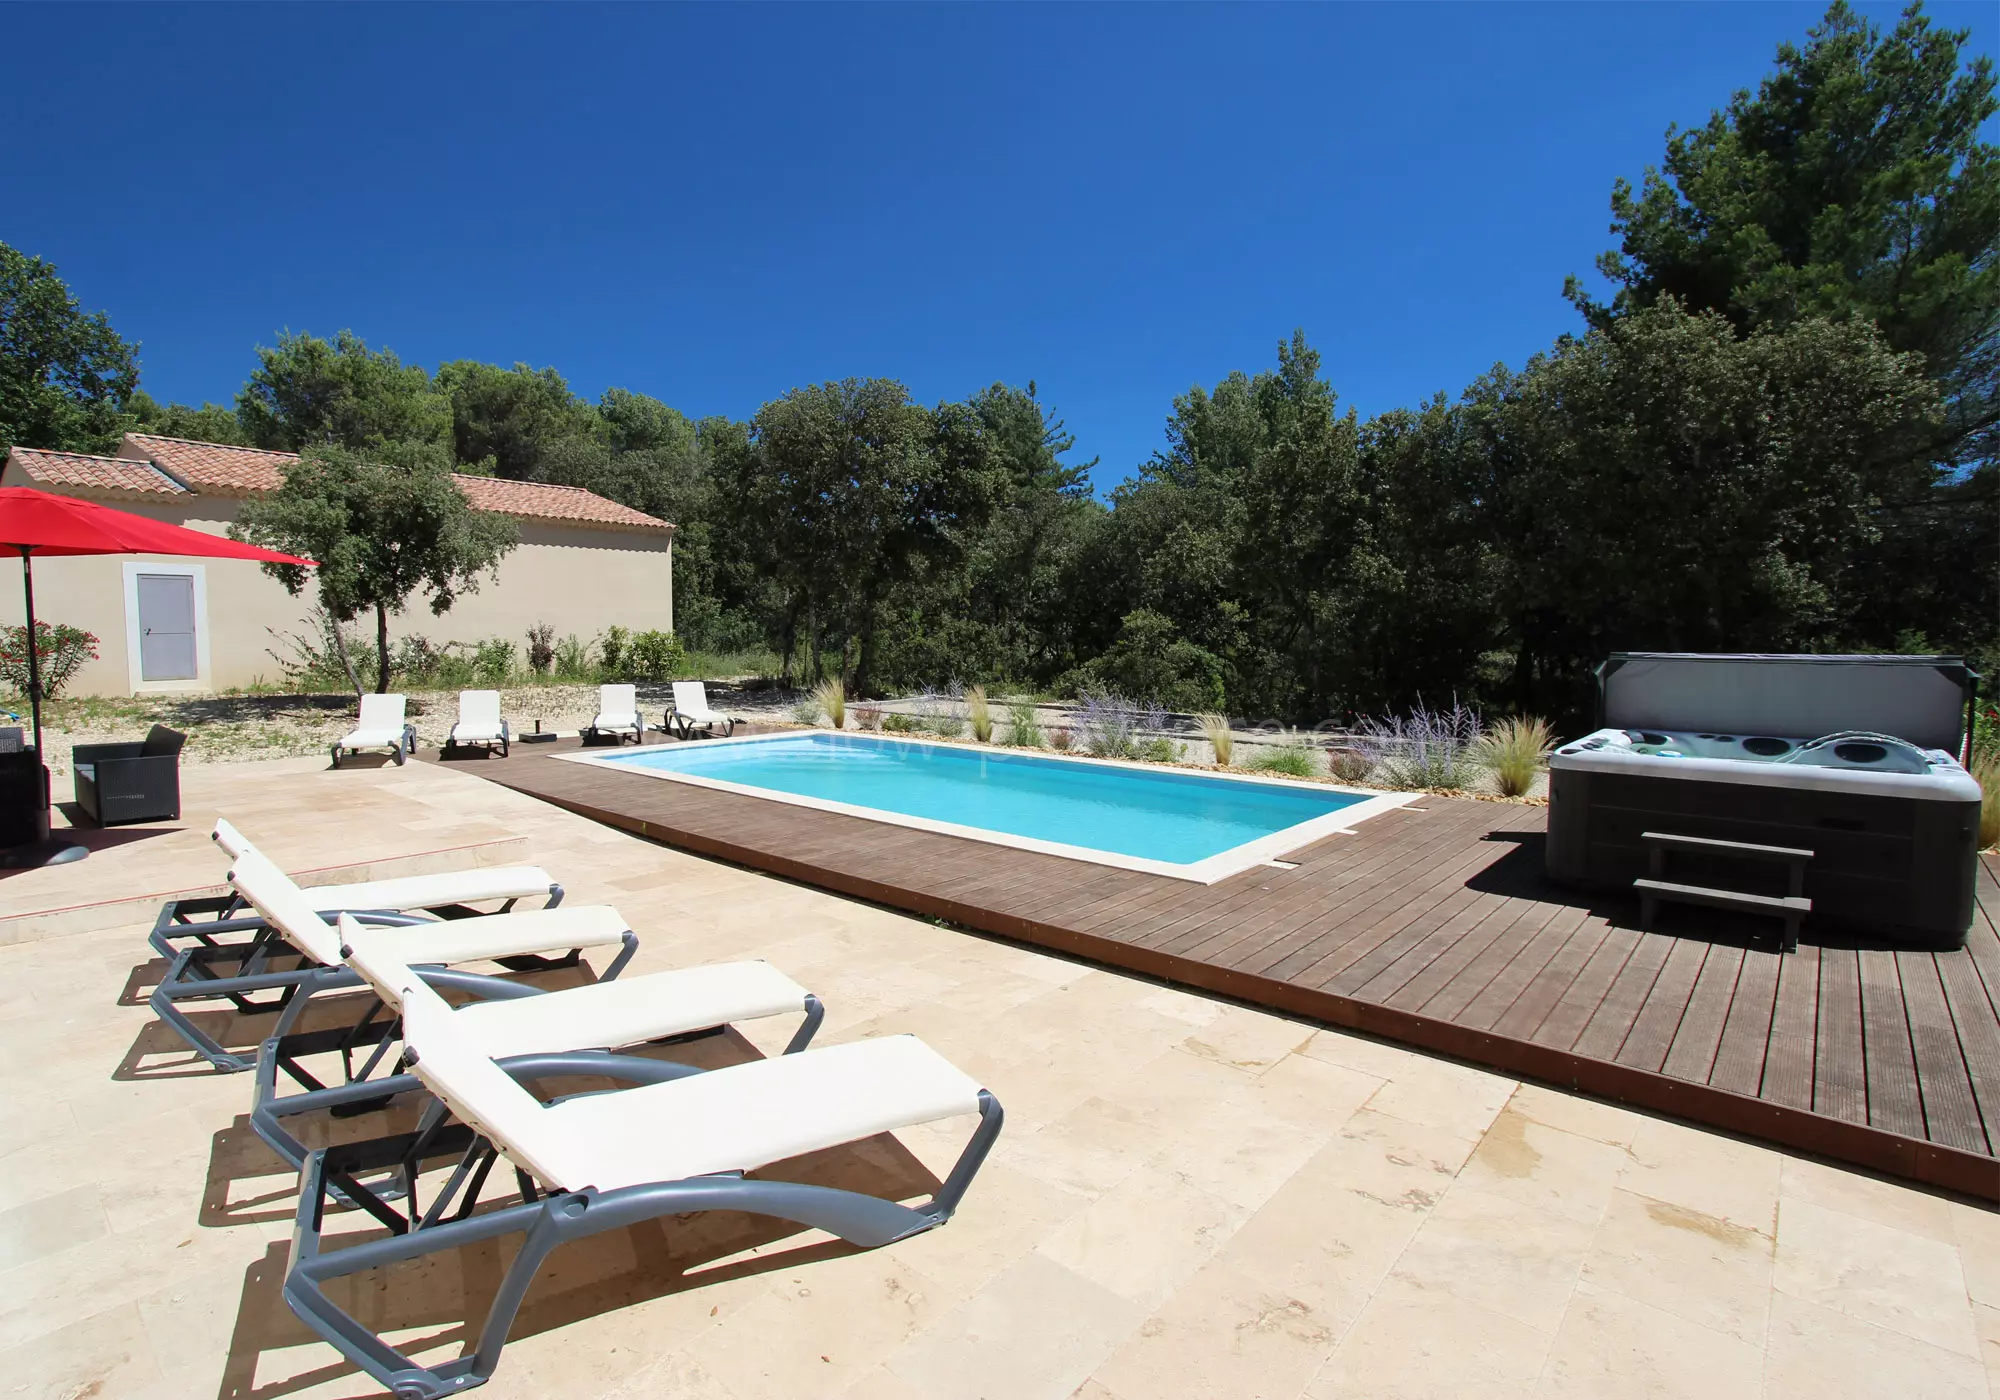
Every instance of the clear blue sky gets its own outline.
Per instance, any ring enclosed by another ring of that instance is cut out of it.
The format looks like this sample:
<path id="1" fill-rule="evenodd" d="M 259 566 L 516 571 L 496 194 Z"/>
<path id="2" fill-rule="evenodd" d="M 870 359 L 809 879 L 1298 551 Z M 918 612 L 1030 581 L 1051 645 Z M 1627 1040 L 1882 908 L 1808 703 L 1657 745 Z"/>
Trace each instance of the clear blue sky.
<path id="1" fill-rule="evenodd" d="M 6 8 L 8 141 L 0 144 L 0 239 L 54 261 L 85 304 L 143 343 L 144 386 L 160 400 L 229 400 L 276 332 L 349 329 L 426 366 L 452 357 L 555 366 L 587 397 L 615 384 L 656 395 L 689 413 L 745 416 L 790 386 L 849 375 L 896 376 L 931 403 L 999 380 L 1038 383 L 1108 487 L 1156 449 L 1173 395 L 1272 362 L 1276 341 L 1303 325 L 1341 396 L 1366 414 L 1460 388 L 1498 360 L 1515 364 L 1577 324 L 1559 289 L 1605 246 L 1611 181 L 1658 160 L 1668 122 L 1694 123 L 1766 71 L 1778 41 L 1804 37 L 1821 4 L 1600 4 L 1178 7 L 204 6 Z M 2000 8 L 1947 2 L 1931 12 L 1994 53 Z"/>

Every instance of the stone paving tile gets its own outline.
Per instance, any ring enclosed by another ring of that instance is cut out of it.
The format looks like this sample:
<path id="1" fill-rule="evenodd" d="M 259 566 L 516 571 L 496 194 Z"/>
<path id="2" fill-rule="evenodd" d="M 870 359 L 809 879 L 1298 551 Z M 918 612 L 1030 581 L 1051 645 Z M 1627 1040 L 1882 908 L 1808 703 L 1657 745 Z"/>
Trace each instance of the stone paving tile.
<path id="1" fill-rule="evenodd" d="M 995 1088 L 1010 1116 L 988 1167 L 949 1226 L 871 1253 L 746 1217 L 706 1216 L 609 1233 L 558 1252 L 537 1284 L 487 1395 L 617 1400 L 787 1400 L 812 1394 L 888 1400 L 1125 1400 L 1682 1395 L 1975 1396 L 2000 1374 L 2000 1219 L 1991 1211 L 1539 1086 L 924 922 L 651 845 L 435 765 L 324 774 L 313 761 L 233 765 L 215 791 L 266 846 L 300 863 L 344 847 L 399 870 L 446 838 L 471 837 L 557 871 L 575 903 L 612 902 L 642 935 L 634 972 L 747 956 L 768 957 L 827 1000 L 823 1043 L 912 1030 Z M 289 1255 L 292 1179 L 247 1130 L 248 1081 L 211 1073 L 155 1027 L 142 999 L 159 966 L 143 946 L 144 920 L 0 946 L 0 1396 L 158 1400 L 204 1394 L 331 1400 L 381 1392 L 288 1312 L 280 1291 Z M 453 1355 L 482 1310 L 504 1250 L 443 1255 L 349 1287 L 350 1305 L 428 1358 Z M 814 1158 L 795 1170 L 864 1187 L 946 1170 L 965 1130 L 947 1123 Z M 97 853 L 73 871 L 106 888 L 220 875 L 202 831 Z M 696 1064 L 777 1051 L 791 1029 L 771 1022 L 681 1052 Z M 255 1044 L 270 1018 L 216 1016 L 234 1044 Z M 364 1136 L 400 1120 L 376 1116 L 334 1125 L 335 1136 Z"/>
<path id="2" fill-rule="evenodd" d="M 1888 1396 L 1922 1397 L 1926 1400 L 1976 1400 L 1987 1392 L 1987 1373 L 1975 1360 L 1839 1312 L 1779 1293 L 1773 1296 L 1765 1358 L 1764 1391 L 1768 1397 L 1810 1396 L 1833 1400 L 1867 1400 Z"/>
<path id="3" fill-rule="evenodd" d="M 1929 1238 L 1787 1198 L 1780 1207 L 1774 1286 L 1779 1292 L 1824 1306 L 1969 1357 L 1978 1355 L 1969 1301 L 1958 1249 Z"/>

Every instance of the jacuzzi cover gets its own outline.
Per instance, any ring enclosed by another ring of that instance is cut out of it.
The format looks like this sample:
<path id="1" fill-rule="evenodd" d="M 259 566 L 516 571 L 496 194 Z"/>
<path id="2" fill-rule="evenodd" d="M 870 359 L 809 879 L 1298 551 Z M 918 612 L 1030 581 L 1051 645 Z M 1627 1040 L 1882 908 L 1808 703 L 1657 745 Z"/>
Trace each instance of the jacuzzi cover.
<path id="1" fill-rule="evenodd" d="M 1598 669 L 1601 723 L 1616 728 L 1717 732 L 1738 735 L 1820 736 L 1848 729 L 1886 733 L 1925 748 L 1957 753 L 1962 744 L 1968 707 L 1978 678 L 1957 656 L 1615 653 Z"/>

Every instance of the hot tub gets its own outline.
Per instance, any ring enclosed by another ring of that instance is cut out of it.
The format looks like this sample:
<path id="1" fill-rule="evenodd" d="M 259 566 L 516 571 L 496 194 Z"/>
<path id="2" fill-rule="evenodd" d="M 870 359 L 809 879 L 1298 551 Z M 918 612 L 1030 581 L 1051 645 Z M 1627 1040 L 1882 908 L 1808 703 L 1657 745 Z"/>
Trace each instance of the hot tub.
<path id="1" fill-rule="evenodd" d="M 1841 926 L 1869 935 L 1930 945 L 1961 942 L 1973 916 L 1981 790 L 1959 761 L 1977 678 L 1958 657 L 1732 655 L 1617 653 L 1598 669 L 1601 729 L 1559 747 L 1551 757 L 1547 865 L 1551 878 L 1591 889 L 1626 889 L 1656 873 L 1661 845 L 1673 849 L 1674 880 L 1718 893 L 1782 894 L 1728 845 L 1802 853 L 1808 926 Z"/>

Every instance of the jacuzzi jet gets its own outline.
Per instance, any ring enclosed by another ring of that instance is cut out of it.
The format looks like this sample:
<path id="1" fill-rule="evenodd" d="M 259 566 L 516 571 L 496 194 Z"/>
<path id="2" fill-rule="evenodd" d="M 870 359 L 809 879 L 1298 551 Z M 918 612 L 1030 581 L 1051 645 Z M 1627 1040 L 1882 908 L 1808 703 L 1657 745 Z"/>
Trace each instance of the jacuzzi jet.
<path id="1" fill-rule="evenodd" d="M 1759 736 L 1744 739 L 1742 746 L 1747 752 L 1760 757 L 1775 757 L 1783 754 L 1790 750 L 1792 746 L 1788 741 L 1777 738 Z"/>

